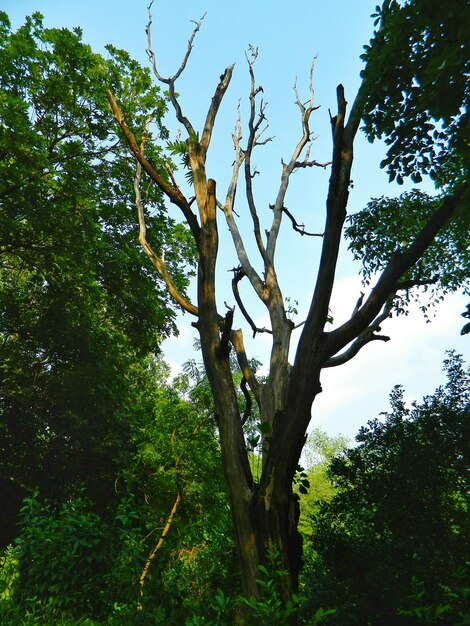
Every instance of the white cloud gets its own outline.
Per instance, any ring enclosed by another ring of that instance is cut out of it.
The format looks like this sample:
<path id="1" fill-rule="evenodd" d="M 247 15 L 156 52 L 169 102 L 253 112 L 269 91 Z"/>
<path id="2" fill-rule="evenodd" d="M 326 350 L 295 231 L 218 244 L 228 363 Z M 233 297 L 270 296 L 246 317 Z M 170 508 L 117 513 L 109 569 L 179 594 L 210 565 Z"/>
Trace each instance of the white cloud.
<path id="1" fill-rule="evenodd" d="M 407 400 L 420 400 L 424 395 L 433 393 L 435 388 L 444 382 L 445 377 L 442 371 L 442 363 L 447 349 L 454 349 L 468 357 L 468 337 L 460 337 L 460 330 L 464 322 L 461 316 L 467 303 L 467 298 L 460 294 L 453 294 L 440 304 L 431 323 L 426 323 L 417 305 L 411 305 L 409 315 L 388 320 L 382 324 L 382 333 L 392 337 L 388 343 L 374 342 L 366 346 L 355 358 L 345 365 L 325 371 L 322 377 L 323 393 L 318 396 L 313 408 L 312 426 L 320 426 L 332 434 L 342 432 L 352 438 L 356 434 L 359 427 L 389 408 L 388 397 L 394 384 L 404 384 Z M 355 289 L 355 279 L 347 278 L 339 281 L 332 309 L 337 305 L 339 314 L 348 306 Z"/>

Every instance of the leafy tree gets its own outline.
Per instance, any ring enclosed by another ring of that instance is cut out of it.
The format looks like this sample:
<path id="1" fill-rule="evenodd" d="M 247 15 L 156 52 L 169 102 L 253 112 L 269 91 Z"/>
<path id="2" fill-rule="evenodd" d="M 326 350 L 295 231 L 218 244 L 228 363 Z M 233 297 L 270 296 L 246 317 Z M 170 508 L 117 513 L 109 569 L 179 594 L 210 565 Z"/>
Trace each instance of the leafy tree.
<path id="1" fill-rule="evenodd" d="M 245 596 L 259 598 L 260 590 L 257 581 L 259 567 L 273 548 L 280 550 L 281 569 L 290 573 L 282 579 L 282 601 L 286 606 L 297 587 L 302 548 L 297 528 L 299 512 L 292 486 L 311 416 L 312 403 L 321 389 L 320 378 L 323 368 L 345 364 L 372 340 L 389 340 L 379 333 L 381 323 L 391 314 L 398 294 L 433 282 L 434 277 L 420 273 L 418 278 L 410 273 L 438 235 L 464 207 L 468 193 L 467 179 L 447 188 L 423 213 L 423 224 L 411 233 L 407 245 L 390 253 L 378 247 L 372 254 L 378 270 L 383 269 L 365 298 L 359 300 L 350 320 L 327 332 L 330 300 L 347 208 L 355 137 L 374 101 L 379 102 L 367 65 L 361 87 L 348 112 L 343 86 L 337 88 L 337 114 L 331 117 L 332 157 L 324 233 L 318 234 L 321 245 L 320 261 L 308 315 L 302 326 L 292 365 L 288 360 L 294 324 L 290 318 L 290 305 L 286 306 L 275 268 L 276 245 L 284 216 L 288 216 L 296 231 L 306 234 L 284 205 L 291 175 L 298 170 L 322 164 L 310 157 L 311 140 L 310 119 L 315 107 L 312 86 L 306 102 L 295 91 L 300 115 L 300 138 L 290 157 L 282 162 L 280 181 L 268 218 L 270 226 L 263 230 L 255 198 L 252 160 L 255 149 L 268 142 L 262 136 L 266 121 L 266 106 L 258 102 L 262 88 L 256 84 L 254 69 L 257 53 L 253 48 L 247 62 L 251 81 L 248 129 L 244 145 L 240 117 L 233 134 L 235 157 L 229 187 L 224 199 L 205 166 L 218 110 L 231 80 L 233 65 L 224 70 L 213 95 L 203 128 L 198 131 L 182 110 L 175 83 L 186 67 L 200 23 L 195 28 L 182 63 L 172 77 L 161 76 L 151 44 L 151 13 L 148 28 L 148 51 L 156 78 L 165 85 L 177 119 L 187 136 L 184 149 L 193 185 L 193 199 L 184 196 L 172 171 L 169 180 L 151 162 L 152 141 L 140 141 L 126 121 L 122 100 L 109 89 L 108 97 L 117 122 L 136 161 L 136 195 L 143 246 L 180 307 L 194 316 L 200 336 L 202 354 L 218 420 L 220 442 Z M 145 238 L 145 198 L 139 187 L 151 180 L 180 211 L 191 231 L 197 251 L 197 304 L 176 289 L 164 261 Z M 247 358 L 241 329 L 234 329 L 235 306 L 219 312 L 215 282 L 218 253 L 218 211 L 225 217 L 237 256 L 232 284 L 234 301 L 254 334 L 265 331 L 272 334 L 272 350 L 266 378 L 259 381 Z M 254 479 L 230 364 L 230 349 L 234 350 L 241 370 L 259 406 L 263 435 L 263 468 L 259 481 Z M 240 199 L 241 176 L 244 180 L 245 198 L 263 271 L 259 272 L 250 258 L 236 221 L 235 198 Z M 270 328 L 257 328 L 240 296 L 237 284 L 246 277 L 270 317 Z M 413 111 L 406 110 L 407 132 L 415 136 Z M 416 78 L 416 65 L 408 65 L 404 70 L 412 84 Z M 394 10 L 399 13 L 409 5 L 419 6 L 423 3 L 393 4 Z M 372 222 L 370 235 L 380 228 L 380 219 Z M 453 14 L 451 26 L 461 22 L 461 17 Z M 462 138 L 462 126 L 456 126 L 456 138 Z M 411 135 L 404 134 L 403 150 Z M 431 21 L 428 29 L 442 28 Z M 458 75 L 460 66 L 451 66 Z M 425 89 L 431 101 L 434 95 Z M 433 44 L 429 37 L 424 46 Z"/>
<path id="2" fill-rule="evenodd" d="M 106 615 L 117 623 L 144 621 L 161 605 L 160 623 L 176 623 L 208 608 L 215 585 L 236 589 L 236 583 L 223 583 L 233 575 L 233 544 L 212 413 L 187 383 L 188 400 L 182 399 L 183 391 L 168 388 L 164 382 L 170 372 L 155 358 L 161 338 L 177 331 L 169 297 L 151 272 L 142 271 L 142 256 L 134 242 L 138 236 L 132 203 L 133 167 L 114 130 L 104 88 L 111 85 L 130 106 L 125 116 L 135 132 L 144 135 L 149 114 L 155 116 L 153 130 L 166 137 L 160 120 L 166 105 L 157 88 L 153 88 L 148 74 L 124 52 L 108 46 L 108 59 L 95 54 L 81 42 L 81 31 L 44 29 L 38 13 L 13 33 L 5 13 L 1 15 L 0 72 L 1 81 L 0 116 L 1 183 L 0 252 L 0 300 L 2 501 L 12 500 L 11 486 L 23 486 L 28 491 L 39 485 L 41 496 L 29 496 L 22 513 L 19 540 L 9 564 L 18 563 L 20 573 L 15 598 L 21 609 L 20 624 L 30 612 L 31 623 L 52 622 L 93 615 L 97 620 Z M 175 246 L 177 253 L 168 252 L 165 260 L 179 290 L 184 292 L 194 250 L 184 227 L 168 218 L 158 190 L 151 186 L 146 192 L 148 237 L 158 249 Z M 181 501 L 160 549 L 154 551 L 177 494 Z M 3 542 L 10 539 L 14 531 L 2 522 Z M 13 523 L 18 505 L 12 507 L 7 520 Z M 158 149 L 154 150 L 153 163 L 160 163 Z M 11 612 L 0 617 L 13 624 Z M 144 584 L 138 583 L 148 563 Z M 19 502 L 24 492 L 13 491 Z"/>
<path id="3" fill-rule="evenodd" d="M 375 23 L 379 26 L 362 57 L 366 63 L 363 74 L 369 86 L 364 111 L 365 130 L 369 138 L 383 137 L 389 148 L 383 165 L 387 167 L 391 177 L 400 183 L 409 175 L 414 182 L 419 182 L 425 172 L 441 183 L 452 162 L 452 174 L 460 173 L 460 180 L 464 180 L 469 165 L 468 156 L 470 45 L 470 8 L 466 0 L 454 0 L 443 12 L 442 4 L 434 0 L 387 0 L 380 7 L 376 6 Z"/>
<path id="4" fill-rule="evenodd" d="M 148 367 L 153 376 L 139 381 L 141 417 L 130 425 L 128 462 L 113 486 L 118 500 L 114 515 L 103 515 L 83 492 L 72 494 L 60 505 L 35 495 L 26 498 L 20 516 L 20 531 L 13 549 L 7 549 L 3 558 L 10 577 L 4 580 L 0 576 L 0 622 L 16 623 L 12 618 L 18 616 L 18 623 L 67 623 L 86 619 L 108 624 L 183 624 L 186 620 L 210 617 L 216 588 L 232 596 L 237 593 L 239 582 L 235 567 L 233 536 L 213 416 L 208 408 L 181 397 L 181 379 L 175 387 L 169 387 L 165 382 L 169 374 L 168 366 L 155 362 Z"/>
<path id="5" fill-rule="evenodd" d="M 308 481 L 308 488 L 306 493 L 300 494 L 300 510 L 299 529 L 304 540 L 304 550 L 306 541 L 310 538 L 312 530 L 312 517 L 318 510 L 322 502 L 327 502 L 334 496 L 335 487 L 328 475 L 327 470 L 333 459 L 347 448 L 348 440 L 344 435 L 330 436 L 319 428 L 309 432 L 303 454 L 306 466 L 306 477 Z"/>
<path id="6" fill-rule="evenodd" d="M 363 262 L 361 271 L 365 284 L 370 284 L 378 272 L 382 272 L 395 255 L 407 249 L 411 242 L 424 227 L 431 214 L 438 208 L 440 200 L 416 189 L 397 198 L 380 198 L 372 200 L 363 210 L 349 217 L 345 235 L 350 241 L 349 248 L 353 251 L 354 258 Z M 467 282 L 470 263 L 470 250 L 468 244 L 467 214 L 463 211 L 458 213 L 446 228 L 441 230 L 416 264 L 405 273 L 402 280 L 402 289 L 395 299 L 393 307 L 398 313 L 405 313 L 409 302 L 414 300 L 420 303 L 421 309 L 426 316 L 430 308 L 448 294 L 454 292 Z M 413 286 L 422 286 L 418 292 Z M 423 292 L 427 295 L 423 299 Z"/>
<path id="7" fill-rule="evenodd" d="M 151 615 L 156 603 L 161 606 L 162 624 L 181 624 L 188 618 L 207 615 L 216 587 L 233 594 L 239 585 L 234 566 L 233 535 L 216 432 L 216 427 L 211 405 L 192 382 L 181 375 L 171 387 L 163 382 L 169 377 L 169 370 L 158 372 L 159 387 L 146 396 L 151 419 L 137 425 L 133 434 L 136 449 L 133 461 L 125 475 L 127 487 L 142 504 L 139 508 L 139 522 L 147 539 L 145 543 L 146 559 L 139 572 L 141 593 L 140 602 L 147 615 Z"/>
<path id="8" fill-rule="evenodd" d="M 411 608 L 446 606 L 439 620 L 425 623 L 456 624 L 470 608 L 464 605 L 462 574 L 465 570 L 469 546 L 469 500 L 468 467 L 470 452 L 468 436 L 468 420 L 470 413 L 470 369 L 465 369 L 460 356 L 451 352 L 444 364 L 447 375 L 447 384 L 411 407 L 405 405 L 403 387 L 396 386 L 391 394 L 391 411 L 362 428 L 356 438 L 358 445 L 331 462 L 329 471 L 337 492 L 329 504 L 324 504 L 314 519 L 312 544 L 316 553 L 314 567 L 310 566 L 310 592 L 314 606 L 334 606 L 337 610 L 333 623 L 344 625 L 381 624 L 410 624 Z M 419 605 L 409 597 L 416 595 L 416 580 L 420 585 Z M 443 598 L 453 595 L 458 601 L 443 603 Z"/>
<path id="9" fill-rule="evenodd" d="M 145 376 L 145 365 L 136 365 L 149 353 L 158 352 L 160 339 L 177 330 L 168 294 L 148 270 L 142 271 L 143 257 L 134 243 L 137 238 L 132 202 L 133 167 L 113 128 L 104 87 L 112 85 L 124 103 L 128 122 L 137 134 L 143 134 L 148 116 L 154 115 L 155 129 L 164 137 L 166 133 L 160 122 L 167 104 L 157 88 L 151 85 L 150 75 L 125 53 L 108 45 L 108 58 L 96 54 L 81 41 L 81 30 L 44 29 L 40 13 L 31 17 L 14 33 L 5 13 L 0 12 L 0 435 L 2 500 L 10 502 L 37 486 L 48 496 L 61 499 L 69 486 L 86 483 L 89 495 L 105 507 L 111 496 L 118 467 L 128 453 L 129 425 L 139 411 L 136 388 L 138 379 Z M 177 238 L 180 252 L 167 262 L 180 289 L 185 288 L 193 250 L 184 228 L 167 218 L 159 189 L 148 189 L 149 235 L 158 248 Z M 14 503 L 2 527 L 8 541 L 17 507 Z"/>

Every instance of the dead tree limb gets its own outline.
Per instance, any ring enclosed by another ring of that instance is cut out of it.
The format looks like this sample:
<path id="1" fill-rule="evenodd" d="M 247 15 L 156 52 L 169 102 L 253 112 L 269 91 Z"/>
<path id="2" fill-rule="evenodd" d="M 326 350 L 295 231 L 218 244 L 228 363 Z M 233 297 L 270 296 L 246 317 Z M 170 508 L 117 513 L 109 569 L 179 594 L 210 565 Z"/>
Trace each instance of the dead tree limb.
<path id="1" fill-rule="evenodd" d="M 381 330 L 380 324 L 389 317 L 393 308 L 393 297 L 391 297 L 385 305 L 381 314 L 362 332 L 345 352 L 339 355 L 329 358 L 324 365 L 325 368 L 334 367 L 341 365 L 347 362 L 357 355 L 362 348 L 367 344 L 373 341 L 382 341 L 386 342 L 390 340 L 389 336 L 375 334 Z"/>
<path id="2" fill-rule="evenodd" d="M 296 220 L 292 214 L 287 208 L 288 207 L 283 206 L 282 211 L 288 216 L 292 223 L 293 229 L 298 232 L 302 235 L 314 237 L 323 237 L 323 233 L 311 233 L 305 230 L 305 224 L 299 224 Z M 271 204 L 269 208 L 274 208 Z"/>
<path id="3" fill-rule="evenodd" d="M 272 334 L 272 330 L 264 328 L 258 328 L 249 314 L 241 298 L 238 288 L 238 284 L 245 275 L 243 270 L 240 265 L 239 267 L 232 270 L 234 272 L 234 276 L 232 280 L 232 288 L 235 299 L 244 317 L 250 326 L 253 332 L 253 337 L 255 337 L 257 333 L 268 333 Z"/>
<path id="4" fill-rule="evenodd" d="M 161 75 L 157 67 L 156 60 L 152 45 L 151 30 L 152 21 L 153 21 L 151 10 L 153 4 L 153 0 L 151 0 L 148 9 L 148 13 L 149 19 L 146 27 L 147 41 L 147 54 L 150 60 L 154 74 L 158 81 L 168 85 L 168 91 L 171 102 L 175 110 L 176 116 L 178 120 L 185 128 L 190 136 L 195 136 L 195 131 L 188 118 L 184 116 L 176 95 L 174 84 L 186 67 L 187 62 L 191 54 L 195 37 L 200 28 L 205 15 L 205 13 L 197 23 L 188 42 L 187 50 L 179 68 L 173 76 L 169 77 L 165 77 Z"/>
<path id="5" fill-rule="evenodd" d="M 167 286 L 169 293 L 180 306 L 186 311 L 195 316 L 199 315 L 198 308 L 180 293 L 173 280 L 168 272 L 164 258 L 157 255 L 148 241 L 146 234 L 146 227 L 144 209 L 140 193 L 141 165 L 137 162 L 134 182 L 135 200 L 138 212 L 139 228 L 139 241 L 153 264 L 161 275 Z"/>
<path id="6" fill-rule="evenodd" d="M 199 247 L 200 227 L 196 216 L 192 211 L 190 206 L 187 200 L 178 187 L 174 187 L 165 180 L 150 163 L 142 152 L 132 132 L 127 125 L 125 121 L 122 113 L 111 91 L 107 89 L 107 96 L 109 101 L 115 118 L 122 130 L 129 147 L 139 163 L 146 172 L 162 191 L 170 201 L 180 208 L 190 228 L 196 243 Z"/>

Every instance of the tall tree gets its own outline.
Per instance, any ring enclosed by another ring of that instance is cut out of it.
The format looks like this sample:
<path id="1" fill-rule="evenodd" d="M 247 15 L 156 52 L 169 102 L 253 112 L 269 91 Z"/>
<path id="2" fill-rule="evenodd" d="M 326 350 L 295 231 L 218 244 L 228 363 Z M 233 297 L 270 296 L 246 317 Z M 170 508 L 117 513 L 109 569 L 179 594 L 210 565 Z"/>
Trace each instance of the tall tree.
<path id="1" fill-rule="evenodd" d="M 337 610 L 332 623 L 344 625 L 381 624 L 397 625 L 414 623 L 400 612 L 412 608 L 413 578 L 423 584 L 420 607 L 441 605 L 441 619 L 427 623 L 452 624 L 465 623 L 464 614 L 470 608 L 464 600 L 466 558 L 469 546 L 469 495 L 468 466 L 470 453 L 468 422 L 470 410 L 470 369 L 465 367 L 461 357 L 452 352 L 444 364 L 448 383 L 409 408 L 404 401 L 404 389 L 397 385 L 391 394 L 391 411 L 362 428 L 356 438 L 358 445 L 330 465 L 329 472 L 337 491 L 331 502 L 323 506 L 314 518 L 312 544 L 317 556 L 309 570 L 310 593 L 315 606 L 334 606 Z M 447 589 L 447 603 L 443 594 Z"/>
<path id="2" fill-rule="evenodd" d="M 254 71 L 257 52 L 251 49 L 248 65 L 251 82 L 249 119 L 246 143 L 242 145 L 242 123 L 239 116 L 233 135 L 235 157 L 231 180 L 224 199 L 218 194 L 215 181 L 206 172 L 206 160 L 218 111 L 231 79 L 233 65 L 223 72 L 216 88 L 202 129 L 198 132 L 182 109 L 176 90 L 176 82 L 186 67 L 200 23 L 196 27 L 189 41 L 186 55 L 173 76 L 165 77 L 160 74 L 151 43 L 151 13 L 148 28 L 148 52 L 155 75 L 166 87 L 178 121 L 187 133 L 186 141 L 177 145 L 189 167 L 194 189 L 194 199 L 187 198 L 178 186 L 175 173 L 171 172 L 169 182 L 162 170 L 153 166 L 147 155 L 152 143 L 146 136 L 140 141 L 126 122 L 119 99 L 109 90 L 108 97 L 116 119 L 137 162 L 136 179 L 136 200 L 139 210 L 142 244 L 180 306 L 194 317 L 199 332 L 204 363 L 214 400 L 218 421 L 222 454 L 245 595 L 259 597 L 257 582 L 259 564 L 264 562 L 268 550 L 279 549 L 283 566 L 290 574 L 283 578 L 283 598 L 286 603 L 297 586 L 303 548 L 297 529 L 299 510 L 292 486 L 311 416 L 312 403 L 321 391 L 320 377 L 323 368 L 338 366 L 350 360 L 371 341 L 389 339 L 379 334 L 381 323 L 391 314 L 399 293 L 440 280 L 422 270 L 417 277 L 409 273 L 431 247 L 435 238 L 459 211 L 468 195 L 468 183 L 464 182 L 444 193 L 424 209 L 423 219 L 404 246 L 385 250 L 375 249 L 374 261 L 381 274 L 374 278 L 374 285 L 358 303 L 350 319 L 339 327 L 326 331 L 336 266 L 347 210 L 355 136 L 374 94 L 374 85 L 366 74 L 349 111 L 342 85 L 337 87 L 337 114 L 331 117 L 332 143 L 331 173 L 326 204 L 326 223 L 321 238 L 321 256 L 308 315 L 301 327 L 300 337 L 292 364 L 288 358 L 294 324 L 290 320 L 276 272 L 276 246 L 281 226 L 286 217 L 296 230 L 303 231 L 284 204 L 291 176 L 296 171 L 318 165 L 310 156 L 311 144 L 310 118 L 316 107 L 311 83 L 309 97 L 305 103 L 296 91 L 297 104 L 300 115 L 300 138 L 288 160 L 283 161 L 278 190 L 272 205 L 270 226 L 263 231 L 254 193 L 252 157 L 256 148 L 267 141 L 262 136 L 266 121 L 264 104 L 258 100 L 262 89 L 256 82 Z M 144 213 L 145 199 L 141 194 L 142 170 L 181 212 L 190 229 L 197 249 L 198 263 L 196 304 L 176 290 L 163 258 L 158 255 L 146 239 Z M 263 444 L 263 468 L 259 480 L 255 480 L 250 467 L 247 444 L 230 365 L 230 349 L 235 351 L 243 375 L 259 406 Z M 217 309 L 215 279 L 218 254 L 218 213 L 224 216 L 239 260 L 232 281 L 234 306 L 223 313 Z M 245 318 L 254 334 L 267 331 L 273 337 L 267 377 L 261 381 L 253 371 L 246 356 L 242 331 L 234 326 L 235 304 Z M 263 270 L 260 274 L 250 258 L 238 227 L 234 207 L 241 176 L 245 187 L 245 200 Z M 257 328 L 239 294 L 238 283 L 246 277 L 270 317 L 270 329 Z M 388 21 L 384 20 L 374 38 L 381 38 Z M 393 3 L 395 11 L 405 10 L 408 3 L 403 6 Z M 416 68 L 412 66 L 408 70 L 411 82 Z M 380 224 L 373 220 L 370 235 Z"/>
<path id="3" fill-rule="evenodd" d="M 130 421 L 139 410 L 135 388 L 141 372 L 136 372 L 136 362 L 147 354 L 158 352 L 160 339 L 176 330 L 169 294 L 148 270 L 142 271 L 143 254 L 136 245 L 135 207 L 132 201 L 133 165 L 114 130 L 104 87 L 112 85 L 129 107 L 126 116 L 135 133 L 143 132 L 151 111 L 162 136 L 166 132 L 160 123 L 166 104 L 157 87 L 153 87 L 149 71 L 141 68 L 127 53 L 108 47 L 108 59 L 96 54 L 81 41 L 81 30 L 44 29 L 39 13 L 31 17 L 14 33 L 5 12 L 0 13 L 0 409 L 1 500 L 12 503 L 20 485 L 28 490 L 40 485 L 42 494 L 58 499 L 68 485 L 86 482 L 90 493 L 105 504 L 111 495 L 119 460 L 125 453 Z M 149 225 L 154 245 L 161 248 L 174 236 L 180 240 L 179 256 L 167 259 L 179 288 L 184 291 L 192 248 L 184 228 L 167 219 L 160 190 L 154 187 L 148 190 Z"/>

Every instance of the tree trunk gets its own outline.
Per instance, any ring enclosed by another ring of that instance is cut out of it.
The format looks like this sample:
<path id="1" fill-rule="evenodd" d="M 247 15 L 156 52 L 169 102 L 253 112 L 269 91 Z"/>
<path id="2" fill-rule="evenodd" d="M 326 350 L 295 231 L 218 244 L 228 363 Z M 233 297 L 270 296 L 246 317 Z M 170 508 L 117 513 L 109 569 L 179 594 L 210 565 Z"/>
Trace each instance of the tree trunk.
<path id="1" fill-rule="evenodd" d="M 263 470 L 259 484 L 250 484 L 246 474 L 241 471 L 246 455 L 242 431 L 238 447 L 239 459 L 234 458 L 234 433 L 227 424 L 241 424 L 236 399 L 221 382 L 218 376 L 211 384 L 218 412 L 220 438 L 238 555 L 242 577 L 242 593 L 244 597 L 262 599 L 262 591 L 255 580 L 260 578 L 259 565 L 264 564 L 270 572 L 270 554 L 276 557 L 276 570 L 285 570 L 286 576 L 276 576 L 279 593 L 284 606 L 298 590 L 300 572 L 302 561 L 302 540 L 297 528 L 300 514 L 298 496 L 292 491 L 292 483 L 305 439 L 305 433 L 310 417 L 310 408 L 314 397 L 319 390 L 319 384 L 313 386 L 311 376 L 307 381 L 310 389 L 300 394 L 300 402 L 292 402 L 282 410 L 278 410 L 273 421 L 273 440 Z M 298 380 L 288 386 L 289 393 L 299 393 Z M 285 424 L 296 424 L 297 428 L 284 430 Z M 247 617 L 246 613 L 238 615 L 237 624 Z M 288 623 L 295 625 L 297 620 L 294 614 Z M 293 411 L 302 411 L 302 417 L 294 416 Z M 265 407 L 261 407 L 261 413 L 265 413 Z M 268 406 L 272 408 L 272 401 Z"/>

